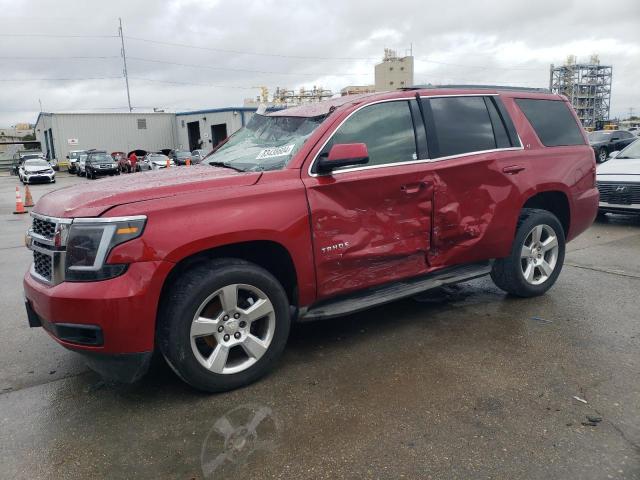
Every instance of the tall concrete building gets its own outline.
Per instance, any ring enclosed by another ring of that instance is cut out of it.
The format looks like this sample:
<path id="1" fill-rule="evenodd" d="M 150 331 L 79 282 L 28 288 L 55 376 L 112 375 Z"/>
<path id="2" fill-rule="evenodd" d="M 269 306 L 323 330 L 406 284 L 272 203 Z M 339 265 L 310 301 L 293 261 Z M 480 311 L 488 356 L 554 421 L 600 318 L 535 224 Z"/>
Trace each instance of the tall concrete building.
<path id="1" fill-rule="evenodd" d="M 383 61 L 375 66 L 375 91 L 386 91 L 413 86 L 414 70 L 414 60 L 412 55 L 401 57 L 397 56 L 397 51 L 385 48 Z"/>

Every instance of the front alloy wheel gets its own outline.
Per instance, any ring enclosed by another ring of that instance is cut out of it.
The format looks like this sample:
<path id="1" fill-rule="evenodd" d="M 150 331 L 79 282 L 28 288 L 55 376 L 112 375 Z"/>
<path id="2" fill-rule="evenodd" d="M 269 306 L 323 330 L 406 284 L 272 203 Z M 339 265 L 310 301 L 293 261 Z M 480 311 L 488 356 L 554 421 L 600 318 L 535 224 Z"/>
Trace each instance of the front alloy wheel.
<path id="1" fill-rule="evenodd" d="M 260 266 L 240 259 L 225 258 L 201 261 L 176 277 L 160 305 L 158 321 L 157 343 L 164 357 L 179 377 L 194 387 L 211 392 L 225 391 L 249 384 L 267 373 L 273 366 L 285 347 L 290 327 L 290 307 L 288 298 L 282 286 L 272 274 Z"/>
<path id="2" fill-rule="evenodd" d="M 233 284 L 221 288 L 205 299 L 197 310 L 192 322 L 190 331 L 192 352 L 201 365 L 212 372 L 220 374 L 229 374 L 241 372 L 251 367 L 265 354 L 273 339 L 275 328 L 275 311 L 271 302 L 259 288 L 244 284 Z"/>

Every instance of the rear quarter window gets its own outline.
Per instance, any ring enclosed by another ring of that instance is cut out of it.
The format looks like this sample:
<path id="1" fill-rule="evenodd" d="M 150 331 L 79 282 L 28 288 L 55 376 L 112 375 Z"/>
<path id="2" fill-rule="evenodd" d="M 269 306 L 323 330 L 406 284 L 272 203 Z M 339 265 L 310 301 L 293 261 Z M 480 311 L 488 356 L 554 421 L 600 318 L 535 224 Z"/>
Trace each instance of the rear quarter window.
<path id="1" fill-rule="evenodd" d="M 550 147 L 559 146 L 581 145 L 585 144 L 580 128 L 577 123 L 568 106 L 564 101 L 529 99 L 515 99 L 516 103 L 527 119 L 533 128 L 543 145 Z"/>

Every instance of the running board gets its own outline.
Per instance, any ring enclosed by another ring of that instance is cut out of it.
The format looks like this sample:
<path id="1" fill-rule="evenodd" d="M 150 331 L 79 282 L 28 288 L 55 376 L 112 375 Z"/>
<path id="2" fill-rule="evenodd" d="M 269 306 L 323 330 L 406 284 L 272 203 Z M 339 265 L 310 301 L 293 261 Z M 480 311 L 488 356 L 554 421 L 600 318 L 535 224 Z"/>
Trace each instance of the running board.
<path id="1" fill-rule="evenodd" d="M 492 266 L 492 261 L 484 262 L 451 267 L 436 271 L 427 275 L 372 288 L 349 295 L 321 302 L 311 306 L 307 311 L 301 310 L 297 321 L 306 322 L 342 316 L 354 313 L 397 300 L 415 295 L 419 293 L 445 285 L 458 283 L 490 274 Z"/>

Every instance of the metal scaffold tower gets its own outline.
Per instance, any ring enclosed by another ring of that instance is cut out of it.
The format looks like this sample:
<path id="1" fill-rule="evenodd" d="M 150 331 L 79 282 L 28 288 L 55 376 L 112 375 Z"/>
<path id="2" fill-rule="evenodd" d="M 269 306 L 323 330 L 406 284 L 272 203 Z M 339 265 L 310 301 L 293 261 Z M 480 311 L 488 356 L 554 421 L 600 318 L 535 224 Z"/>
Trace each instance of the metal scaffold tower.
<path id="1" fill-rule="evenodd" d="M 564 95 L 569 99 L 582 123 L 585 128 L 596 128 L 597 124 L 609 119 L 612 75 L 612 66 L 601 65 L 597 55 L 592 55 L 588 63 L 577 63 L 575 56 L 570 55 L 564 65 L 556 67 L 552 64 L 550 70 L 550 91 Z"/>

